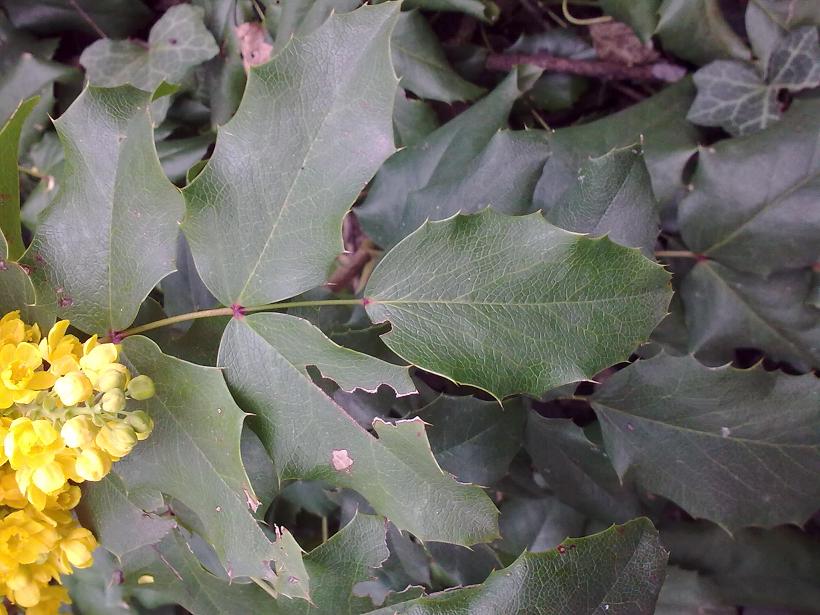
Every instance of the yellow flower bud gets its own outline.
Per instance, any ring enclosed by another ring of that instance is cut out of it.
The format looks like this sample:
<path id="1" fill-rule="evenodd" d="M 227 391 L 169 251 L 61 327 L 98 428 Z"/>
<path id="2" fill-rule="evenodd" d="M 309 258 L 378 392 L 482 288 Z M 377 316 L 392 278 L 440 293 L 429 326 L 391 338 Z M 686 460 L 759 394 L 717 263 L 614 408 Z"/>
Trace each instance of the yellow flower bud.
<path id="1" fill-rule="evenodd" d="M 155 580 L 154 580 L 154 576 L 150 575 L 145 574 L 147 575 L 142 575 L 138 578 L 137 583 L 140 585 L 149 584 L 153 584 Z"/>
<path id="2" fill-rule="evenodd" d="M 115 458 L 121 458 L 130 453 L 137 441 L 137 437 L 133 428 L 125 422 L 120 422 L 110 421 L 100 431 L 97 435 L 95 441 L 97 446 Z"/>
<path id="3" fill-rule="evenodd" d="M 137 401 L 147 400 L 155 395 L 155 387 L 152 379 L 145 375 L 140 375 L 130 381 L 127 388 L 128 395 Z"/>
<path id="4" fill-rule="evenodd" d="M 118 413 L 124 410 L 126 406 L 126 401 L 125 396 L 122 390 L 117 388 L 115 388 L 106 392 L 103 396 L 101 402 L 102 409 L 106 412 L 113 413 Z"/>
<path id="5" fill-rule="evenodd" d="M 110 456 L 105 452 L 95 448 L 87 448 L 78 456 L 75 466 L 78 475 L 84 479 L 92 482 L 100 480 L 109 473 L 112 463 Z"/>
<path id="6" fill-rule="evenodd" d="M 80 360 L 81 369 L 86 370 L 91 370 L 96 372 L 100 372 L 116 361 L 118 357 L 118 350 L 116 345 L 111 343 L 106 343 L 97 345 L 90 349 Z"/>
<path id="7" fill-rule="evenodd" d="M 153 419 L 144 411 L 136 411 L 129 414 L 126 418 L 127 422 L 133 427 L 139 441 L 145 440 L 151 433 L 154 427 Z"/>
<path id="8" fill-rule="evenodd" d="M 77 568 L 86 568 L 91 566 L 93 562 L 92 551 L 97 546 L 96 541 L 90 531 L 81 527 L 74 527 L 63 539 L 60 543 L 60 548 L 63 554 L 70 564 Z"/>
<path id="9" fill-rule="evenodd" d="M 81 415 L 69 419 L 63 426 L 60 433 L 67 447 L 78 448 L 86 447 L 93 443 L 98 431 L 97 427 L 89 416 Z"/>
<path id="10" fill-rule="evenodd" d="M 110 367 L 103 372 L 98 380 L 97 385 L 98 390 L 102 392 L 106 392 L 112 389 L 124 389 L 128 382 L 128 371 L 125 366 L 114 362 Z"/>
<path id="11" fill-rule="evenodd" d="M 89 399 L 93 393 L 92 384 L 86 375 L 79 371 L 73 371 L 59 378 L 54 384 L 54 389 L 61 401 L 66 406 L 74 406 Z"/>

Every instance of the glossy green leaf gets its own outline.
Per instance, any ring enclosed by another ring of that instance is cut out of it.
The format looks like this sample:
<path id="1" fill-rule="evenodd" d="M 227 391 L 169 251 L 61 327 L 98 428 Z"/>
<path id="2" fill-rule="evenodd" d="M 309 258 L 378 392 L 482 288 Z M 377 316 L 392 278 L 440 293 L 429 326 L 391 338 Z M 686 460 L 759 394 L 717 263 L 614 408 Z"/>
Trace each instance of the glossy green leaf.
<path id="1" fill-rule="evenodd" d="M 412 146 L 397 152 L 380 169 L 363 204 L 356 208 L 356 213 L 366 233 L 378 244 L 387 250 L 416 229 L 426 219 L 443 219 L 459 210 L 474 211 L 490 205 L 510 213 L 524 213 L 531 208 L 532 190 L 548 152 L 546 144 L 538 145 L 539 138 L 522 133 L 498 132 L 504 127 L 513 104 L 520 95 L 518 72 L 514 70 L 497 88 L 466 111 Z M 512 165 L 509 156 L 520 157 L 520 161 Z M 498 172 L 504 172 L 505 180 L 498 180 Z"/>
<path id="2" fill-rule="evenodd" d="M 681 58 L 700 65 L 719 59 L 734 59 L 749 60 L 750 52 L 741 39 L 732 29 L 724 17 L 718 0 L 664 0 L 659 9 L 659 20 L 656 32 L 665 50 Z"/>
<path id="3" fill-rule="evenodd" d="M 599 157 L 590 158 L 579 170 L 576 184 L 568 189 L 556 203 L 545 212 L 545 218 L 555 225 L 568 230 L 600 236 L 606 234 L 615 242 L 628 247 L 640 247 L 646 256 L 652 256 L 659 228 L 659 216 L 655 197 L 652 191 L 651 180 L 644 161 L 640 145 L 636 144 L 613 150 Z"/>
<path id="4" fill-rule="evenodd" d="M 702 148 L 691 194 L 680 205 L 680 226 L 684 240 L 689 248 L 736 269 L 767 275 L 779 269 L 793 269 L 813 264 L 820 255 L 817 239 L 820 235 L 820 208 L 816 207 L 816 197 L 820 184 L 820 157 L 816 156 L 820 127 L 815 120 L 820 110 L 820 102 L 816 100 L 796 101 L 783 120 L 768 130 L 741 138 L 721 141 L 712 148 Z"/>
<path id="5" fill-rule="evenodd" d="M 131 551 L 160 542 L 177 524 L 170 516 L 161 517 L 166 505 L 160 493 L 156 491 L 131 492 L 116 473 L 111 473 L 99 482 L 86 482 L 83 487 L 83 493 L 78 512 L 84 526 L 92 529 L 100 545 L 119 558 Z"/>
<path id="6" fill-rule="evenodd" d="M 81 64 L 85 67 L 87 77 L 92 84 L 103 86 L 116 86 L 128 84 L 147 91 L 153 91 L 164 81 L 171 83 L 179 83 L 191 68 L 215 56 L 219 50 L 213 37 L 203 24 L 203 9 L 186 4 L 180 4 L 167 10 L 151 29 L 146 46 L 130 40 L 119 40 L 101 39 L 86 48 L 80 58 Z"/>
<path id="7" fill-rule="evenodd" d="M 270 34 L 275 34 L 274 49 L 274 54 L 287 44 L 291 37 L 302 37 L 315 31 L 333 14 L 347 13 L 359 7 L 361 3 L 357 0 L 294 0 L 282 3 L 276 0 L 267 0 L 266 19 L 268 29 L 271 30 L 272 25 L 268 20 L 268 14 L 275 14 L 275 29 Z"/>
<path id="8" fill-rule="evenodd" d="M 490 486 L 505 475 L 510 463 L 521 447 L 526 413 L 520 401 L 513 400 L 502 406 L 496 401 L 483 401 L 473 397 L 440 395 L 416 414 L 428 425 L 427 431 L 433 453 L 443 469 L 452 474 L 461 482 Z"/>
<path id="9" fill-rule="evenodd" d="M 391 251 L 378 265 L 366 287 L 367 311 L 373 322 L 389 321 L 393 329 L 382 338 L 394 352 L 424 369 L 441 374 L 457 382 L 481 387 L 500 399 L 518 392 L 537 396 L 556 386 L 589 378 L 603 368 L 624 359 L 663 317 L 669 302 L 668 274 L 635 250 L 623 248 L 605 238 L 594 240 L 549 225 L 539 213 L 522 217 L 507 217 L 488 209 L 480 213 L 426 224 Z"/>
<path id="10" fill-rule="evenodd" d="M 193 137 L 163 140 L 157 143 L 157 151 L 164 171 L 171 181 L 179 184 L 183 182 L 189 169 L 203 158 L 214 141 L 214 135 L 210 133 Z"/>
<path id="11" fill-rule="evenodd" d="M 785 30 L 791 30 L 796 26 L 812 24 L 820 24 L 820 8 L 814 0 L 791 0 L 785 3 L 779 0 L 750 0 L 750 4 L 754 4 L 767 14 L 772 20 Z"/>
<path id="12" fill-rule="evenodd" d="M 736 608 L 726 604 L 721 600 L 716 587 L 694 571 L 686 570 L 673 566 L 668 566 L 666 573 L 666 579 L 660 593 L 654 615 L 736 615 Z"/>
<path id="13" fill-rule="evenodd" d="M 490 540 L 496 535 L 496 510 L 485 494 L 477 487 L 460 484 L 443 473 L 435 461 L 426 438 L 423 422 L 417 419 L 390 424 L 378 419 L 373 423 L 378 439 L 363 430 L 311 381 L 305 366 L 316 365 L 320 373 L 347 389 L 358 387 L 373 390 L 384 382 L 403 395 L 413 390 L 406 369 L 334 345 L 306 322 L 283 314 L 255 314 L 229 324 L 220 346 L 219 363 L 239 404 L 254 416 L 249 422 L 269 451 L 281 479 L 317 479 L 359 491 L 378 513 L 386 516 L 401 529 L 410 531 L 423 540 L 436 540 L 468 545 Z"/>
<path id="14" fill-rule="evenodd" d="M 531 412 L 528 416 L 526 432 L 526 448 L 532 459 L 534 465 L 542 475 L 548 486 L 561 500 L 592 517 L 607 521 L 613 520 L 622 522 L 636 516 L 641 512 L 637 496 L 630 482 L 622 483 L 603 448 L 590 440 L 583 430 L 570 420 L 545 418 Z"/>
<path id="15" fill-rule="evenodd" d="M 603 156 L 615 148 L 623 148 L 637 142 L 641 142 L 645 162 L 651 177 L 653 190 L 660 203 L 671 203 L 684 188 L 684 167 L 697 149 L 700 132 L 685 118 L 695 94 L 691 80 L 685 79 L 640 103 L 620 112 L 595 121 L 556 130 L 549 139 L 553 153 L 545 166 L 544 173 L 536 189 L 535 202 L 546 211 L 560 202 L 567 191 L 578 184 L 579 169 L 588 163 L 590 158 Z"/>
<path id="16" fill-rule="evenodd" d="M 398 147 L 410 147 L 421 141 L 439 127 L 439 121 L 431 107 L 423 101 L 408 98 L 403 89 L 399 88 L 396 96 L 393 119 L 395 141 Z"/>
<path id="17" fill-rule="evenodd" d="M 648 520 L 641 518 L 585 538 L 566 540 L 554 550 L 538 554 L 524 553 L 509 567 L 493 573 L 482 585 L 450 590 L 374 611 L 368 615 L 480 615 L 509 612 L 555 615 L 566 613 L 604 613 L 618 615 L 652 614 L 663 579 L 668 554 L 660 544 L 657 533 Z"/>
<path id="18" fill-rule="evenodd" d="M 0 232 L 6 245 L 4 251 L 9 259 L 16 260 L 22 255 L 24 248 L 22 237 L 20 219 L 20 203 L 18 157 L 18 148 L 23 122 L 37 103 L 38 98 L 34 97 L 20 103 L 13 115 L 7 120 L 0 130 Z"/>
<path id="19" fill-rule="evenodd" d="M 499 7 L 491 0 L 406 0 L 404 9 L 417 8 L 429 11 L 452 11 L 461 12 L 481 20 L 488 22 L 492 22 L 496 20 L 500 13 Z"/>
<path id="20" fill-rule="evenodd" d="M 198 269 L 206 285 L 223 304 L 255 305 L 290 297 L 324 283 L 330 266 L 342 249 L 340 231 L 341 220 L 365 183 L 393 150 L 391 114 L 396 85 L 389 57 L 389 35 L 398 11 L 396 4 L 385 4 L 331 17 L 320 29 L 302 39 L 294 39 L 286 49 L 267 64 L 252 68 L 242 104 L 233 119 L 219 131 L 215 151 L 208 164 L 184 191 L 188 211 L 183 227 Z"/>
<path id="21" fill-rule="evenodd" d="M 754 606 L 762 607 L 794 609 L 800 612 L 812 612 L 820 601 L 820 588 L 816 582 L 820 571 L 820 542 L 817 538 L 793 527 L 786 526 L 768 530 L 753 528 L 741 530 L 731 535 L 714 525 L 703 522 L 695 523 L 675 523 L 662 529 L 661 538 L 672 554 L 672 562 L 685 568 L 702 570 L 705 578 L 714 584 L 725 603 L 747 605 L 750 612 Z"/>
<path id="22" fill-rule="evenodd" d="M 97 548 L 93 554 L 94 562 L 92 568 L 74 569 L 73 574 L 62 577 L 62 582 L 69 591 L 72 602 L 72 609 L 77 610 L 84 615 L 134 615 L 131 606 L 124 600 L 123 586 L 111 582 L 116 577 L 120 568 L 120 564 L 115 557 L 102 548 Z"/>
<path id="23" fill-rule="evenodd" d="M 422 98 L 448 102 L 473 100 L 483 93 L 483 89 L 465 80 L 452 69 L 439 43 L 436 35 L 428 24 L 426 19 L 418 10 L 400 13 L 391 41 L 392 58 L 396 73 L 399 77 L 401 86 Z"/>
<path id="24" fill-rule="evenodd" d="M 812 291 L 812 276 L 810 270 L 794 270 L 773 274 L 767 278 L 740 273 L 712 261 L 698 263 L 681 283 L 681 294 L 685 307 L 686 324 L 689 332 L 689 350 L 702 360 L 714 365 L 733 360 L 735 348 L 758 348 L 774 360 L 788 362 L 798 369 L 805 370 L 820 364 L 820 310 L 809 302 Z"/>
<path id="25" fill-rule="evenodd" d="M 126 328 L 135 318 L 141 302 L 158 282 L 174 269 L 174 253 L 183 204 L 178 191 L 165 177 L 155 151 L 149 110 L 150 94 L 127 86 L 111 89 L 89 87 L 55 123 L 66 152 L 63 180 L 59 194 L 44 216 L 24 260 L 35 272 L 44 304 L 56 304 L 59 314 L 84 331 L 102 333 Z"/>
<path id="26" fill-rule="evenodd" d="M 615 469 L 621 477 L 631 471 L 640 485 L 677 503 L 694 517 L 710 519 L 731 530 L 750 525 L 768 527 L 786 523 L 803 524 L 820 506 L 820 488 L 815 478 L 820 471 L 820 385 L 814 375 L 792 376 L 761 369 L 739 370 L 732 367 L 708 368 L 691 357 L 660 356 L 635 363 L 609 378 L 590 399 L 601 423 L 605 443 Z"/>
<path id="27" fill-rule="evenodd" d="M 498 550 L 516 557 L 525 551 L 542 552 L 554 548 L 563 541 L 566 536 L 582 535 L 586 526 L 584 515 L 553 496 L 537 497 L 511 497 L 502 501 L 500 509 L 500 525 L 502 540 L 498 545 Z"/>
<path id="28" fill-rule="evenodd" d="M 196 514 L 202 526 L 205 538 L 214 548 L 229 576 L 279 578 L 293 576 L 297 582 L 285 583 L 286 595 L 304 597 L 308 596 L 308 579 L 300 572 L 302 564 L 298 551 L 294 555 L 287 545 L 294 540 L 286 532 L 274 544 L 270 541 L 254 516 L 258 503 L 242 463 L 240 448 L 240 433 L 246 415 L 236 405 L 230 395 L 219 370 L 195 365 L 164 355 L 152 341 L 142 337 L 128 337 L 123 344 L 125 358 L 134 368 L 136 373 L 149 375 L 155 382 L 157 395 L 143 404 L 155 423 L 155 428 L 150 438 L 140 443 L 131 454 L 117 465 L 117 471 L 129 491 L 149 490 L 158 491 L 179 500 Z M 278 576 L 269 567 L 272 561 Z"/>
<path id="29" fill-rule="evenodd" d="M 94 26 L 102 28 L 108 36 L 124 38 L 137 32 L 150 21 L 153 12 L 140 0 L 39 0 L 35 2 L 19 2 L 15 0 L 4 0 L 0 3 L 4 7 L 15 27 L 43 33 L 60 33 L 70 30 L 78 30 L 94 36 L 99 35 Z"/>

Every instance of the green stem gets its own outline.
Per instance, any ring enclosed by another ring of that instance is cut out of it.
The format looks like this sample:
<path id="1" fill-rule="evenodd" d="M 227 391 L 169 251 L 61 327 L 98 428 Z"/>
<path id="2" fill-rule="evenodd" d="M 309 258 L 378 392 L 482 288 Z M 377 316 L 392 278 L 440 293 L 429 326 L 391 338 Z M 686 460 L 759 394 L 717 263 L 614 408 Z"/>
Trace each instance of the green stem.
<path id="1" fill-rule="evenodd" d="M 570 13 L 568 5 L 568 0 L 562 0 L 562 10 L 564 18 L 569 22 L 575 25 L 590 25 L 609 22 L 612 21 L 612 17 L 607 15 L 591 18 L 576 18 Z"/>
<path id="2" fill-rule="evenodd" d="M 698 259 L 699 255 L 695 253 L 690 251 L 680 250 L 660 250 L 655 252 L 655 257 L 677 258 L 681 258 Z"/>
<path id="3" fill-rule="evenodd" d="M 161 319 L 117 332 L 117 337 L 121 339 L 129 336 L 138 334 L 179 323 L 202 318 L 225 316 L 233 316 L 238 312 L 242 314 L 272 310 L 280 310 L 303 307 L 350 306 L 363 305 L 363 301 L 359 299 L 333 299 L 329 300 L 317 300 L 295 301 L 267 304 L 256 306 L 238 308 L 228 307 L 217 308 L 187 313 Z"/>

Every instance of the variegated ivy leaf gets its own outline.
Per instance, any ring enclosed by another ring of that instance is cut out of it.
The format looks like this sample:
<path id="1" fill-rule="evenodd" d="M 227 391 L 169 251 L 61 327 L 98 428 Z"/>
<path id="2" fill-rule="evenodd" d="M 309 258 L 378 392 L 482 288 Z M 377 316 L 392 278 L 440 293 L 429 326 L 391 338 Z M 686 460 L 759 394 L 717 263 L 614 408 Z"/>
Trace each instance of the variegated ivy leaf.
<path id="1" fill-rule="evenodd" d="M 805 26 L 788 33 L 778 43 L 768 59 L 765 77 L 759 68 L 750 63 L 739 61 L 716 61 L 699 70 L 694 77 L 698 90 L 698 94 L 687 116 L 691 122 L 708 126 L 721 126 L 733 135 L 743 135 L 762 130 L 779 119 L 782 113 L 777 94 L 784 89 L 794 92 L 820 85 L 820 48 L 816 26 Z"/>

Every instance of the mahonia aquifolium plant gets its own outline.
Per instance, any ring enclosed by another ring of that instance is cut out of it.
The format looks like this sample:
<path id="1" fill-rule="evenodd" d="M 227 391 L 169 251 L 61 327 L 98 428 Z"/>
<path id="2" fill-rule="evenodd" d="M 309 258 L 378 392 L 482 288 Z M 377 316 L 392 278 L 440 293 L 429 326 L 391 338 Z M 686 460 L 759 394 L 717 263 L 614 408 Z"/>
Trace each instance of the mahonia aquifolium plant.
<path id="1" fill-rule="evenodd" d="M 69 320 L 58 321 L 43 339 L 38 326 L 22 322 L 19 311 L 12 311 L 0 319 L 0 511 L 0 594 L 13 604 L 25 608 L 29 615 L 57 614 L 61 604 L 70 602 L 67 591 L 60 583 L 60 575 L 72 574 L 74 568 L 86 568 L 92 565 L 92 553 L 98 544 L 91 531 L 81 526 L 71 512 L 81 500 L 80 482 L 101 480 L 111 469 L 113 463 L 128 455 L 138 441 L 148 438 L 154 425 L 144 410 L 128 411 L 128 399 L 144 400 L 154 396 L 154 381 L 143 375 L 133 378 L 125 365 L 118 363 L 119 347 L 112 343 L 101 343 L 95 335 L 82 344 L 76 336 L 67 334 Z M 7 613 L 0 602 L 0 615 Z"/>

